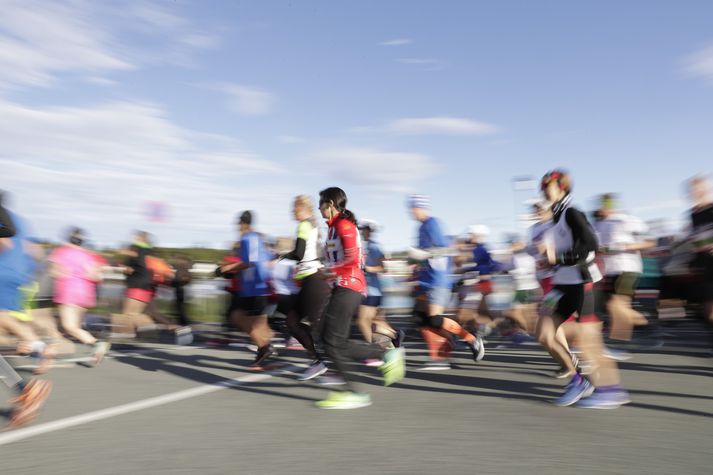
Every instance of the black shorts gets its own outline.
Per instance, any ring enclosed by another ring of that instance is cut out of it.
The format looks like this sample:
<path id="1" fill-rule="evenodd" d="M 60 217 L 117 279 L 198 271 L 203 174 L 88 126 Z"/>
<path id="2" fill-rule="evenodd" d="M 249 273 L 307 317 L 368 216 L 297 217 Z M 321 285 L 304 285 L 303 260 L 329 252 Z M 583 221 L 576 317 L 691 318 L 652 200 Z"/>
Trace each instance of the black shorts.
<path id="1" fill-rule="evenodd" d="M 589 323 L 598 321 L 594 311 L 594 298 L 592 290 L 592 284 L 575 284 L 571 285 L 555 285 L 553 291 L 559 292 L 561 296 L 558 301 L 554 310 L 553 317 L 558 326 L 563 323 L 573 316 L 578 321 L 584 323 Z"/>
<path id="2" fill-rule="evenodd" d="M 279 314 L 283 317 L 287 317 L 292 310 L 296 308 L 297 300 L 297 295 L 291 295 L 277 294 L 277 306 L 274 314 Z"/>
<path id="3" fill-rule="evenodd" d="M 372 307 L 377 307 L 377 308 L 381 306 L 382 296 L 378 295 L 376 296 L 366 296 L 360 305 Z"/>
<path id="4" fill-rule="evenodd" d="M 39 298 L 33 301 L 33 308 L 36 309 L 43 309 L 52 308 L 55 306 L 52 298 Z"/>
<path id="5" fill-rule="evenodd" d="M 237 302 L 237 310 L 241 311 L 250 316 L 256 316 L 265 315 L 267 304 L 267 296 L 255 296 L 251 297 L 238 297 Z"/>
<path id="6" fill-rule="evenodd" d="M 228 314 L 230 314 L 234 311 L 239 309 L 239 304 L 240 298 L 239 294 L 235 293 L 231 293 L 230 296 L 230 302 L 229 307 Z"/>

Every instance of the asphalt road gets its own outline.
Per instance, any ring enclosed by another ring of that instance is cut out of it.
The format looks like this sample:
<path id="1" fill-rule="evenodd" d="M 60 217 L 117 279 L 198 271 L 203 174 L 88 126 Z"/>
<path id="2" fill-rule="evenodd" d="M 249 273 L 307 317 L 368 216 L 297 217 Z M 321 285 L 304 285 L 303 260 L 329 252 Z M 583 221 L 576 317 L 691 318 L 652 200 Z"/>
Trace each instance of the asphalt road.
<path id="1" fill-rule="evenodd" d="M 649 474 L 709 474 L 713 465 L 713 358 L 703 357 L 704 343 L 699 325 L 689 322 L 673 326 L 664 348 L 638 352 L 632 360 L 621 364 L 623 379 L 633 398 L 632 404 L 612 411 L 554 407 L 549 401 L 561 393 L 563 382 L 550 376 L 556 366 L 538 346 L 508 346 L 497 340 L 489 340 L 485 361 L 475 365 L 466 349 L 454 354 L 455 369 L 444 372 L 427 372 L 418 369 L 426 354 L 424 343 L 414 338 L 407 348 L 409 371 L 406 379 L 392 388 L 383 388 L 377 370 L 359 365 L 362 389 L 371 393 L 374 403 L 371 407 L 349 411 L 325 411 L 313 408 L 313 402 L 325 396 L 328 389 L 311 383 L 299 383 L 289 371 L 306 362 L 299 351 L 283 351 L 281 358 L 288 365 L 287 369 L 257 373 L 246 368 L 253 355 L 243 347 L 178 346 L 146 343 L 116 345 L 111 357 L 96 369 L 77 366 L 55 368 L 47 377 L 54 381 L 54 391 L 41 417 L 27 428 L 0 433 L 0 473 L 15 474 L 233 473 L 244 474 L 423 474 L 478 473 L 586 474 L 593 473 Z"/>

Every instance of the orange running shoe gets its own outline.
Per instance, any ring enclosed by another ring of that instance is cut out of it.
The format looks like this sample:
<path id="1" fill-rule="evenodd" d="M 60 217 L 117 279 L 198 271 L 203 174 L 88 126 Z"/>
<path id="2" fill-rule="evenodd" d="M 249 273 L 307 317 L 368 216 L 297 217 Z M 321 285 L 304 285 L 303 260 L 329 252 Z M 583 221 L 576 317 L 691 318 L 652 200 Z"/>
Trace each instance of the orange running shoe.
<path id="1" fill-rule="evenodd" d="M 14 410 L 9 424 L 10 428 L 16 428 L 27 424 L 36 418 L 50 394 L 52 387 L 52 382 L 44 380 L 31 380 L 25 387 L 20 395 L 9 402 L 16 406 Z"/>

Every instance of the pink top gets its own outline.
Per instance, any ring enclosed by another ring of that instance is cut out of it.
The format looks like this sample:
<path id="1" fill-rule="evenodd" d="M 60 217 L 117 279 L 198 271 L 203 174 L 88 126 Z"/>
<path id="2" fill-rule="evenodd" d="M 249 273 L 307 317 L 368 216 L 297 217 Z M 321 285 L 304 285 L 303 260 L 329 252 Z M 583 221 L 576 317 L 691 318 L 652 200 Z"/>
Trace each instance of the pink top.
<path id="1" fill-rule="evenodd" d="M 78 247 L 66 245 L 54 250 L 49 258 L 50 262 L 58 264 L 60 275 L 54 279 L 54 302 L 58 304 L 77 305 L 83 308 L 90 308 L 96 305 L 96 282 L 90 279 L 91 271 L 98 265 L 94 253 Z"/>

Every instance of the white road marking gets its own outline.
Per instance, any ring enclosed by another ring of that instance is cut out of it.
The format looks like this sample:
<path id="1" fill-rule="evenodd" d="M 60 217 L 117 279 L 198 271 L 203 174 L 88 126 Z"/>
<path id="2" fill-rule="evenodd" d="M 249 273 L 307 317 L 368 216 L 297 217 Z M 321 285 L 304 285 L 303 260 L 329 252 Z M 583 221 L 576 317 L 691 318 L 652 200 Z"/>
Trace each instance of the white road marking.
<path id="1" fill-rule="evenodd" d="M 262 381 L 270 378 L 275 374 L 285 371 L 290 373 L 299 367 L 289 366 L 281 370 L 249 375 L 229 380 L 216 384 L 204 385 L 159 396 L 133 402 L 109 408 L 69 417 L 7 432 L 0 434 L 0 446 L 5 445 L 32 437 L 65 429 L 130 413 L 208 394 L 247 383 Z"/>

